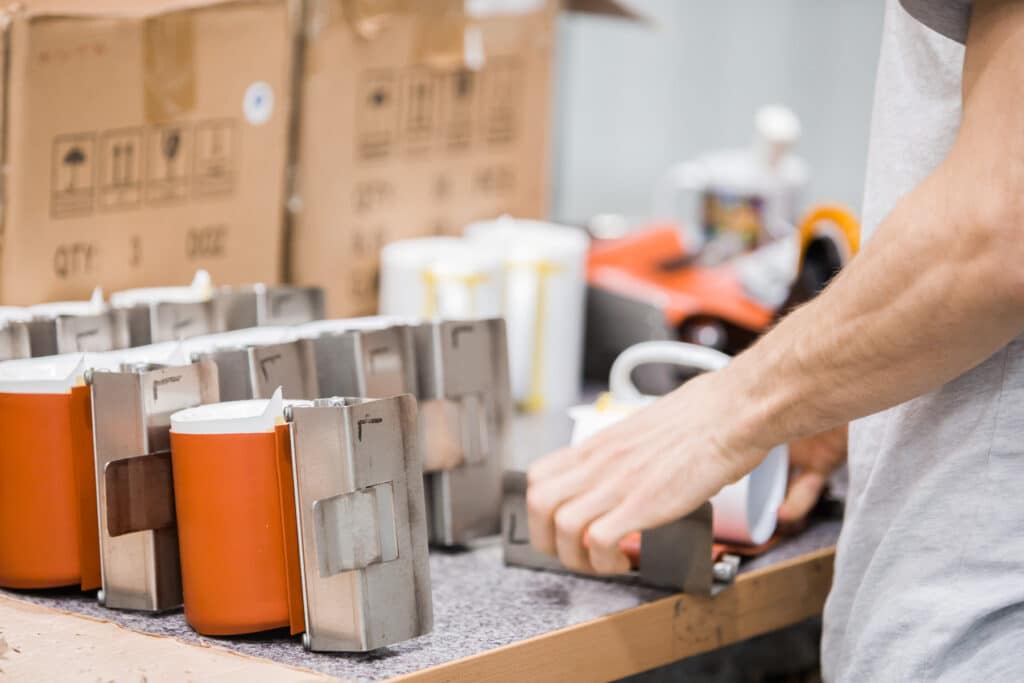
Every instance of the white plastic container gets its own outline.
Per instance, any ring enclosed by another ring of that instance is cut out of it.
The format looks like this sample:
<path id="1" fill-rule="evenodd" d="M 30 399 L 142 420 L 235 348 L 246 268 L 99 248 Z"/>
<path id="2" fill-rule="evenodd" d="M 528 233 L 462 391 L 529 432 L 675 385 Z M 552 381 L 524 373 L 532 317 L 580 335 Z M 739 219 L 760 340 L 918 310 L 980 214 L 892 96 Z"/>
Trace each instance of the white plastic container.
<path id="1" fill-rule="evenodd" d="M 505 316 L 507 323 L 512 395 L 521 408 L 527 412 L 564 411 L 579 400 L 582 378 L 582 353 L 586 288 L 585 274 L 589 239 L 582 230 L 546 222 L 517 219 L 505 216 L 495 220 L 473 223 L 465 229 L 466 238 L 471 242 L 485 246 L 505 262 Z"/>
<path id="2" fill-rule="evenodd" d="M 500 316 L 502 312 L 504 276 L 501 259 L 490 251 L 454 237 L 429 237 L 394 242 L 384 247 L 381 254 L 381 280 L 380 311 L 382 315 L 410 318 L 476 318 Z"/>
<path id="3" fill-rule="evenodd" d="M 714 264 L 743 251 L 751 250 L 792 233 L 797 222 L 800 205 L 809 174 L 806 163 L 790 151 L 800 137 L 800 123 L 795 114 L 786 107 L 774 105 L 760 108 L 755 117 L 755 140 L 749 148 L 715 150 L 671 168 L 657 184 L 654 203 L 655 216 L 660 219 L 671 219 L 684 227 L 689 242 L 704 252 L 703 261 Z"/>
<path id="4" fill-rule="evenodd" d="M 635 368 L 648 363 L 668 363 L 702 371 L 718 370 L 728 364 L 730 357 L 712 349 L 682 342 L 645 342 L 629 348 L 618 357 L 612 367 L 610 379 L 610 393 L 593 405 L 575 407 L 569 411 L 574 423 L 572 443 L 577 444 L 626 417 L 656 399 L 641 394 L 632 382 L 631 375 Z M 788 475 L 788 448 L 783 445 L 773 449 L 757 468 L 737 482 L 726 486 L 711 499 L 713 507 L 713 534 L 716 540 L 757 545 L 768 541 L 775 532 L 777 511 L 784 498 Z"/>

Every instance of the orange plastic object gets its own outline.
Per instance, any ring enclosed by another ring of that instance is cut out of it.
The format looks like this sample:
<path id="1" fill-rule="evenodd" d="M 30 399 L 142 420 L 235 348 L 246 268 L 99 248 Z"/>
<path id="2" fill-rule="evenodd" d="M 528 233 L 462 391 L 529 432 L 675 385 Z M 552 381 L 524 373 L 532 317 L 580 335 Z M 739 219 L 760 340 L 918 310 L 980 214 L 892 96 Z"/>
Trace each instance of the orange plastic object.
<path id="1" fill-rule="evenodd" d="M 27 589 L 48 588 L 78 584 L 81 578 L 79 489 L 72 455 L 71 398 L 70 394 L 0 394 L 0 536 L 0 586 Z"/>
<path id="2" fill-rule="evenodd" d="M 70 411 L 71 442 L 74 472 L 78 497 L 79 521 L 79 557 L 81 573 L 81 590 L 93 590 L 101 587 L 101 576 L 98 520 L 92 416 L 91 392 L 88 386 L 76 386 L 71 389 Z"/>
<path id="3" fill-rule="evenodd" d="M 285 566 L 288 591 L 290 633 L 294 635 L 305 631 L 305 615 L 302 594 L 302 580 L 298 546 L 297 516 L 294 502 L 295 498 L 291 455 L 290 428 L 286 425 L 278 425 L 275 434 L 277 448 L 276 461 L 278 477 L 280 506 L 285 554 Z"/>
<path id="4" fill-rule="evenodd" d="M 289 626 L 294 634 L 303 630 L 299 567 L 287 426 L 281 426 L 276 433 L 198 435 L 170 433 L 176 510 L 186 619 L 197 632 L 209 635 L 233 635 Z"/>
<path id="5" fill-rule="evenodd" d="M 843 206 L 827 204 L 815 207 L 804 216 L 799 227 L 802 256 L 811 240 L 816 236 L 819 224 L 826 221 L 835 225 L 845 239 L 852 255 L 856 254 L 859 250 L 860 244 L 860 223 L 853 214 Z"/>
<path id="6" fill-rule="evenodd" d="M 667 325 L 676 327 L 695 315 L 720 318 L 755 332 L 766 329 L 773 319 L 774 312 L 749 298 L 742 284 L 729 267 L 670 267 L 674 263 L 684 263 L 689 254 L 675 225 L 658 225 L 626 237 L 593 247 L 588 258 L 587 278 L 589 284 L 655 305 L 663 311 Z"/>
<path id="7" fill-rule="evenodd" d="M 768 551 L 782 540 L 782 535 L 777 533 L 764 543 L 759 545 L 750 545 L 719 543 L 712 543 L 712 561 L 718 561 L 725 554 L 732 554 L 744 557 L 755 557 Z M 641 536 L 640 532 L 634 532 L 621 539 L 619 546 L 621 551 L 627 556 L 633 569 L 638 568 L 640 560 Z"/>

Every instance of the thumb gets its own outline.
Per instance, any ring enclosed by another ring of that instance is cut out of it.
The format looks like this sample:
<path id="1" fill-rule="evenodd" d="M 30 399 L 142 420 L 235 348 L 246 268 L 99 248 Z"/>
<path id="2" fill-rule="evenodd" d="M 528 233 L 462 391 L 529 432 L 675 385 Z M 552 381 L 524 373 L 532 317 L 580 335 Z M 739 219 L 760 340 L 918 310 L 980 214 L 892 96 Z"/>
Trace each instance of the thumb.
<path id="1" fill-rule="evenodd" d="M 826 477 L 819 473 L 805 470 L 798 474 L 794 480 L 790 482 L 786 497 L 778 511 L 778 520 L 782 523 L 791 523 L 799 521 L 808 515 L 818 500 L 827 483 Z"/>

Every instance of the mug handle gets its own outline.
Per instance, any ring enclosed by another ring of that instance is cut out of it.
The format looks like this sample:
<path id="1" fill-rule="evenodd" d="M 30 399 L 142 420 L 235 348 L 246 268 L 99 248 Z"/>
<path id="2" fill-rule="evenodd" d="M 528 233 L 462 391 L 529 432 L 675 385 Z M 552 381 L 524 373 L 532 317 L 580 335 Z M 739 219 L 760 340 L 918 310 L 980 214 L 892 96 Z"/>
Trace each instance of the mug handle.
<path id="1" fill-rule="evenodd" d="M 649 398 L 640 392 L 632 381 L 632 373 L 635 368 L 650 363 L 667 363 L 704 372 L 717 370 L 726 366 L 732 358 L 728 355 L 714 349 L 685 342 L 669 341 L 651 341 L 639 343 L 628 348 L 617 357 L 612 366 L 609 381 L 610 393 L 615 400 L 626 402 L 643 400 Z"/>

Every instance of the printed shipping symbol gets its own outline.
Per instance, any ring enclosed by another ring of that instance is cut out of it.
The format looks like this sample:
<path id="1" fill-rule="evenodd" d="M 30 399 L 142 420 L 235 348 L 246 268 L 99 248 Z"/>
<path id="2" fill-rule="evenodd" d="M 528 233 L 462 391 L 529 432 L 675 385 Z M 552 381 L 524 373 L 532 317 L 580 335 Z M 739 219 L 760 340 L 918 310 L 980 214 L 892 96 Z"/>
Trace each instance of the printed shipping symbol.
<path id="1" fill-rule="evenodd" d="M 188 175 L 188 171 L 181 170 L 190 151 L 194 156 L 192 167 L 192 186 L 195 193 L 208 196 L 230 194 L 234 188 L 234 167 L 238 163 L 235 136 L 235 121 L 228 119 L 213 119 L 198 122 L 192 139 L 186 138 L 186 132 L 182 132 L 178 160 L 174 165 L 177 169 L 177 177 Z"/>
<path id="2" fill-rule="evenodd" d="M 173 179 L 174 175 L 174 163 L 179 153 L 181 142 L 181 132 L 177 129 L 173 129 L 165 132 L 164 143 L 162 146 L 162 152 L 165 160 L 166 176 L 168 180 Z"/>
<path id="3" fill-rule="evenodd" d="M 59 218 L 84 215 L 93 210 L 94 161 L 95 151 L 93 134 L 88 132 L 61 135 L 54 138 L 51 161 L 50 212 L 52 217 Z"/>
<path id="4" fill-rule="evenodd" d="M 141 201 L 141 180 L 143 155 L 141 150 L 143 137 L 141 128 L 119 128 L 101 132 L 99 136 L 99 145 L 95 155 L 96 159 L 88 161 L 79 174 L 79 182 L 83 182 L 85 171 L 90 170 L 94 162 L 98 160 L 99 180 L 100 178 L 98 198 L 100 208 L 105 211 L 125 210 L 137 207 Z M 81 145 L 86 151 L 91 152 L 92 148 Z"/>
<path id="5" fill-rule="evenodd" d="M 188 200 L 189 192 L 190 173 L 189 160 L 193 158 L 194 140 L 192 128 L 189 124 L 174 123 L 170 125 L 160 125 L 150 128 L 146 140 L 146 152 L 143 156 L 146 163 L 144 194 L 148 203 L 160 204 L 184 202 Z M 141 139 L 137 144 L 142 146 Z"/>
<path id="6" fill-rule="evenodd" d="M 125 142 L 124 145 L 115 143 L 112 148 L 113 161 L 111 175 L 111 184 L 115 186 L 127 186 L 132 184 L 133 180 L 133 170 L 134 145 L 130 142 Z"/>
<path id="7" fill-rule="evenodd" d="M 211 157 L 217 160 L 221 160 L 224 155 L 222 136 L 222 131 L 218 128 L 214 128 L 211 132 L 212 141 L 211 142 Z M 214 176 L 220 176 L 224 174 L 224 169 L 222 165 L 218 163 L 211 166 L 209 173 Z"/>
<path id="8" fill-rule="evenodd" d="M 366 159 L 381 158 L 390 155 L 397 129 L 399 110 L 399 98 L 396 92 L 397 83 L 391 70 L 371 70 L 360 74 L 360 92 L 357 102 L 356 151 L 359 158 Z"/>
<path id="9" fill-rule="evenodd" d="M 69 169 L 69 182 L 65 192 L 71 193 L 74 192 L 77 180 L 78 168 L 86 163 L 87 157 L 85 153 L 80 147 L 74 146 L 69 149 L 63 158 L 63 162 Z"/>

